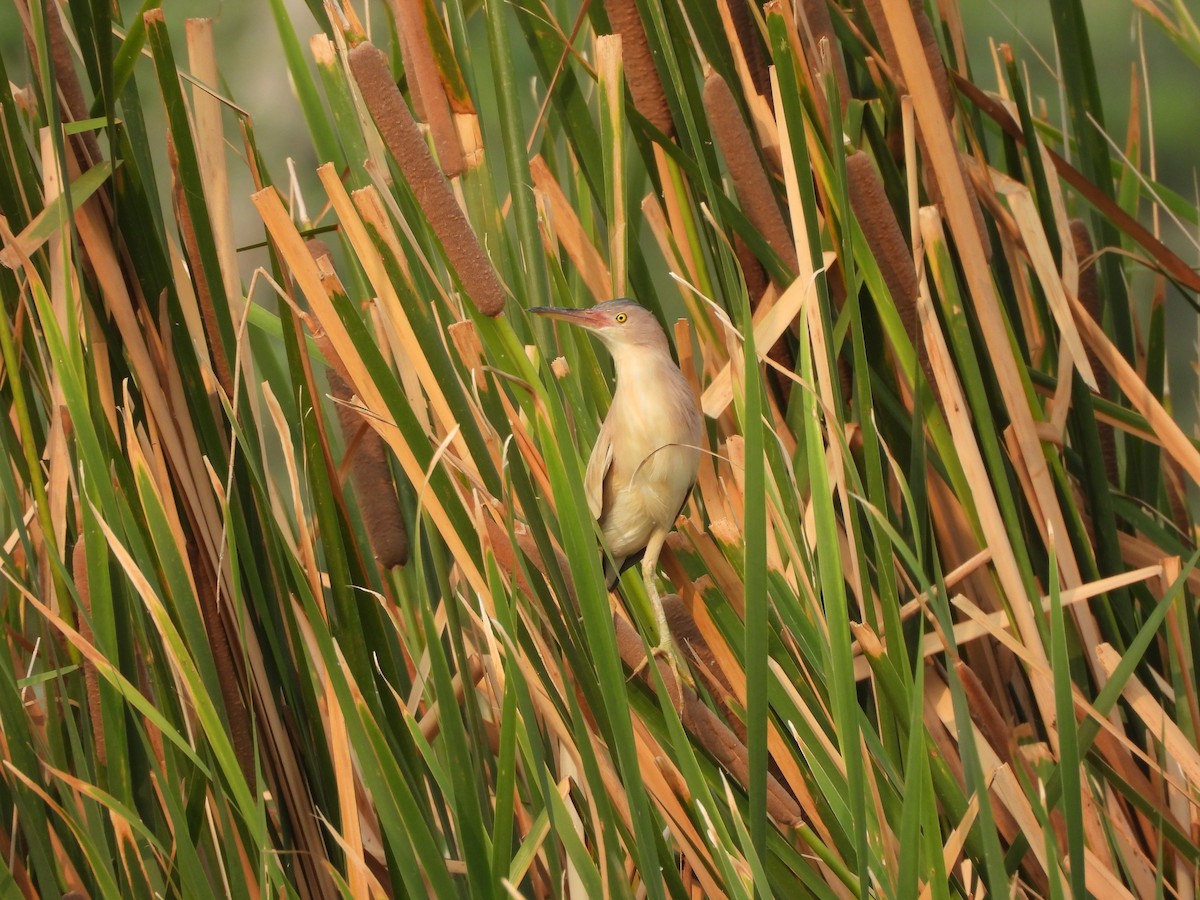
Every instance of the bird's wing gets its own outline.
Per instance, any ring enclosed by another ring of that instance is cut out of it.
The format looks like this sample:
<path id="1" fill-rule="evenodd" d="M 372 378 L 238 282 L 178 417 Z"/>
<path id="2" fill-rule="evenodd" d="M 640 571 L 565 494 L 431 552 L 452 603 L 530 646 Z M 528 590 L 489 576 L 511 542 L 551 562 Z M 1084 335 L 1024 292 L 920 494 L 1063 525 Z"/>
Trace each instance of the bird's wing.
<path id="1" fill-rule="evenodd" d="M 600 519 L 603 510 L 604 490 L 604 482 L 612 464 L 614 448 L 612 438 L 612 429 L 611 418 L 607 418 L 603 424 L 589 459 L 585 475 L 584 485 L 590 511 L 596 519 Z"/>

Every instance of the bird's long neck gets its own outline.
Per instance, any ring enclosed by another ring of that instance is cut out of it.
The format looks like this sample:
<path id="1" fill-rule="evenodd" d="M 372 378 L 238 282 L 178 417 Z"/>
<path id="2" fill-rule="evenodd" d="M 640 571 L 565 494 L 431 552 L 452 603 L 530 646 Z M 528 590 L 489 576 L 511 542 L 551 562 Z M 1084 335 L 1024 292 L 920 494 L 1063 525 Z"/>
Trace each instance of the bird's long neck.
<path id="1" fill-rule="evenodd" d="M 623 378 L 628 382 L 630 374 L 636 377 L 637 373 L 655 369 L 661 365 L 676 369 L 665 335 L 659 330 L 655 328 L 656 334 L 647 335 L 636 343 L 608 343 L 608 349 L 613 358 L 616 377 L 619 384 Z"/>
<path id="2" fill-rule="evenodd" d="M 656 383 L 661 383 L 663 379 L 682 377 L 669 352 L 664 339 L 660 348 L 650 348 L 639 346 L 625 346 L 610 348 L 613 356 L 616 379 L 616 391 L 620 393 L 654 391 Z"/>

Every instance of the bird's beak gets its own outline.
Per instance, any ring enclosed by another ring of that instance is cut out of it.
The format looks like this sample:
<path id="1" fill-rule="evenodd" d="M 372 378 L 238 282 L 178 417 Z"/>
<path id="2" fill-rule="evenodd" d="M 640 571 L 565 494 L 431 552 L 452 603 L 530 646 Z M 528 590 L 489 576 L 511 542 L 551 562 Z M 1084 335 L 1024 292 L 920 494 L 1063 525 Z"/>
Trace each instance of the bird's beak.
<path id="1" fill-rule="evenodd" d="M 566 322 L 587 328 L 595 328 L 599 323 L 593 309 L 581 309 L 550 307 L 535 307 L 527 310 L 529 313 Z"/>

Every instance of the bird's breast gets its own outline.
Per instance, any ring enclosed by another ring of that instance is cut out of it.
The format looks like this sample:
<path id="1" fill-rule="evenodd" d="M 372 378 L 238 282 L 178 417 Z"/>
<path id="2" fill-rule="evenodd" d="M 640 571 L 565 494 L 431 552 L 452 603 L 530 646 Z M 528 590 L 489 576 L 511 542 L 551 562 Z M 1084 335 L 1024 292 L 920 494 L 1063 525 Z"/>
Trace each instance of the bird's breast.
<path id="1" fill-rule="evenodd" d="M 696 478 L 702 434 L 700 415 L 689 385 L 676 368 L 672 377 L 669 373 L 641 380 L 621 378 L 610 415 L 615 416 L 613 461 L 606 483 L 601 526 L 613 555 L 636 552 L 644 547 L 654 529 L 670 529 Z"/>

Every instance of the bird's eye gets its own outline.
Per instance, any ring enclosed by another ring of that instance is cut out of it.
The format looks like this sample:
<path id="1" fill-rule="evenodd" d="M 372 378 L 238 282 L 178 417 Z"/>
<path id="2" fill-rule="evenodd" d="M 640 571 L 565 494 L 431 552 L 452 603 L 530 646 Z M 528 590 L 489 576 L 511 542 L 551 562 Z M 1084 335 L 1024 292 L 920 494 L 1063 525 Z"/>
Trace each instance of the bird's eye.
<path id="1" fill-rule="evenodd" d="M 628 318 L 626 313 L 622 312 L 615 315 L 615 321 L 618 323 L 624 323 Z"/>

